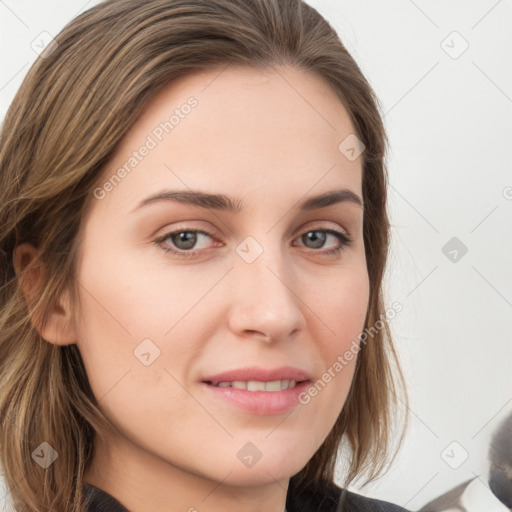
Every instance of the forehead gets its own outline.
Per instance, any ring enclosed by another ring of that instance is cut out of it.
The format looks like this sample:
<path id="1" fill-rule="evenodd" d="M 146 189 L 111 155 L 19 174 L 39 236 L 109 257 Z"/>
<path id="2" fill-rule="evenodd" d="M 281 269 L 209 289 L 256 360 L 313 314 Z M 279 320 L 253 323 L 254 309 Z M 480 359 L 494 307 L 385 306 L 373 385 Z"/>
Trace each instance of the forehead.
<path id="1" fill-rule="evenodd" d="M 361 195 L 361 157 L 350 161 L 339 149 L 340 143 L 355 132 L 347 111 L 335 93 L 323 79 L 309 72 L 289 67 L 259 69 L 236 67 L 228 67 L 193 73 L 169 84 L 152 100 L 121 142 L 103 177 L 103 183 L 120 169 L 126 169 L 107 197 L 108 201 L 139 202 L 145 194 L 165 187 L 179 190 L 198 189 L 219 192 L 231 191 L 249 205 L 259 197 L 259 191 L 264 197 L 283 200 L 292 191 L 294 196 L 336 188 L 348 188 Z"/>

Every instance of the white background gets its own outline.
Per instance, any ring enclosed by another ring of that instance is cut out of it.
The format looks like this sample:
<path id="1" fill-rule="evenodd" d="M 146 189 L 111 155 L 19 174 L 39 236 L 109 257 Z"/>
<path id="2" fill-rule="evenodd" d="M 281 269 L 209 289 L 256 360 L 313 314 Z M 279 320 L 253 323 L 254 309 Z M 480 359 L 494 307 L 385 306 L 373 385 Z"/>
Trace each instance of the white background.
<path id="1" fill-rule="evenodd" d="M 387 281 L 388 304 L 398 299 L 405 308 L 391 323 L 408 382 L 411 422 L 407 437 L 394 466 L 379 481 L 354 491 L 400 504 L 414 510 L 456 484 L 480 474 L 485 486 L 487 468 L 487 447 L 491 433 L 512 408 L 512 177 L 512 4 L 511 0 L 451 1 L 373 0 L 345 1 L 309 0 L 332 24 L 374 88 L 381 101 L 391 145 L 389 202 L 393 228 L 393 241 Z M 47 0 L 43 2 L 4 0 L 0 1 L 0 117 L 3 121 L 7 108 L 36 55 L 30 45 L 43 30 L 55 36 L 70 19 L 97 2 Z M 452 237 L 457 237 L 469 250 L 454 263 L 441 250 Z M 455 470 L 442 457 L 443 450 L 455 440 L 459 444 L 447 451 L 452 465 L 460 463 L 467 451 L 467 459 Z M 468 49 L 458 56 L 467 43 Z"/>

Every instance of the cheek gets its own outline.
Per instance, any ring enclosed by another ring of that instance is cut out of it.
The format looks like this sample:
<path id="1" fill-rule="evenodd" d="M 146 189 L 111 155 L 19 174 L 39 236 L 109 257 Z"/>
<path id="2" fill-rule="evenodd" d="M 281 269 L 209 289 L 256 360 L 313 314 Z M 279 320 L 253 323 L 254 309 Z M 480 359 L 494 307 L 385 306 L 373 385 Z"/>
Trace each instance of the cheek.
<path id="1" fill-rule="evenodd" d="M 179 424 L 180 415 L 190 414 L 190 410 L 183 406 L 187 397 L 178 382 L 182 382 L 189 366 L 191 344 L 171 343 L 171 334 L 165 338 L 161 333 L 170 329 L 175 321 L 172 315 L 164 315 L 159 309 L 159 302 L 144 286 L 136 287 L 132 279 L 132 287 L 116 292 L 112 286 L 100 286 L 96 289 L 89 281 L 89 293 L 82 293 L 82 313 L 77 344 L 81 354 L 92 391 L 104 413 L 123 431 L 130 424 L 129 431 L 140 431 L 144 433 L 148 429 L 157 428 L 157 424 L 168 425 L 170 420 L 169 411 L 173 411 L 173 418 Z M 146 307 L 146 299 L 154 307 Z M 111 278 L 111 284 L 116 280 Z"/>
<path id="2" fill-rule="evenodd" d="M 321 348 L 325 356 L 324 361 L 330 364 L 351 345 L 363 329 L 369 301 L 369 279 L 364 261 L 348 268 L 341 269 L 337 276 L 309 293 L 308 299 L 315 308 L 318 318 L 315 324 L 322 328 L 323 335 L 316 338 L 321 341 Z"/>
<path id="3" fill-rule="evenodd" d="M 128 265 L 129 259 L 120 251 L 116 252 L 114 247 L 109 246 L 109 250 L 101 254 L 97 251 L 89 251 L 82 261 L 78 270 L 78 279 L 81 285 L 79 295 L 81 306 L 81 316 L 77 320 L 78 337 L 77 342 L 95 396 L 100 399 L 129 374 L 129 379 L 144 366 L 137 358 L 133 351 L 146 339 L 155 340 L 156 351 L 160 343 L 158 336 L 161 329 L 156 322 L 155 302 L 150 284 L 141 273 L 134 272 L 134 268 Z M 100 247 L 103 245 L 91 243 L 89 247 Z M 151 357 L 155 358 L 156 352 L 153 346 Z"/>
<path id="4" fill-rule="evenodd" d="M 323 366 L 317 379 L 300 400 L 307 407 L 314 402 L 315 415 L 311 423 L 326 435 L 336 420 L 345 402 L 353 377 L 360 346 L 359 335 L 363 331 L 369 300 L 369 283 L 366 265 L 354 265 L 349 271 L 347 267 L 339 273 L 339 278 L 331 281 L 328 286 L 310 293 L 308 298 L 315 307 L 318 318 L 314 324 L 318 330 L 315 335 Z"/>
<path id="5" fill-rule="evenodd" d="M 131 248 L 117 250 L 111 244 L 107 255 L 90 254 L 87 260 L 83 260 L 78 277 L 83 285 L 81 296 L 85 305 L 83 314 L 88 323 L 93 322 L 101 330 L 118 330 L 121 337 L 128 338 L 135 344 L 146 338 L 168 340 L 174 328 L 181 329 L 188 324 L 195 325 L 188 319 L 194 316 L 196 307 L 222 277 L 228 267 L 210 265 L 203 270 L 196 266 L 167 261 L 163 255 L 151 249 L 136 251 Z"/>
<path id="6" fill-rule="evenodd" d="M 222 269 L 202 279 L 193 276 L 192 271 L 184 266 L 170 266 L 135 253 L 116 249 L 116 244 L 110 244 L 108 251 L 104 252 L 89 250 L 81 261 L 78 269 L 77 278 L 80 284 L 79 295 L 81 306 L 81 317 L 77 318 L 78 346 L 95 396 L 99 399 L 111 393 L 114 387 L 123 388 L 129 397 L 134 399 L 145 390 L 156 390 L 163 386 L 165 394 L 169 397 L 169 387 L 179 388 L 166 370 L 170 370 L 179 382 L 183 382 L 202 338 L 199 334 L 202 325 L 199 320 L 202 310 L 200 302 L 223 273 Z M 101 247 L 101 239 L 90 243 L 88 247 Z M 188 341 L 184 343 L 176 342 L 177 338 Z"/>

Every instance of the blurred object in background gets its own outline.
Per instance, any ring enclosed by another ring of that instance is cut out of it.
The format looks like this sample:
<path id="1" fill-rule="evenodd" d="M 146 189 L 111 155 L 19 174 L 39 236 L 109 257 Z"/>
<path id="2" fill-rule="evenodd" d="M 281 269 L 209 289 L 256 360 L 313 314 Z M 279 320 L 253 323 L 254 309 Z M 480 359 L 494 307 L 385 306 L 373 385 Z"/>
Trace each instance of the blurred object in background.
<path id="1" fill-rule="evenodd" d="M 489 454 L 490 468 L 489 485 L 491 490 L 498 499 L 510 510 L 512 510 L 512 413 L 503 422 L 492 438 Z"/>
<path id="2" fill-rule="evenodd" d="M 459 485 L 423 506 L 419 512 L 509 512 L 512 508 L 512 413 L 501 424 L 493 436 L 489 450 L 489 458 L 490 466 L 488 478 L 478 476 Z"/>

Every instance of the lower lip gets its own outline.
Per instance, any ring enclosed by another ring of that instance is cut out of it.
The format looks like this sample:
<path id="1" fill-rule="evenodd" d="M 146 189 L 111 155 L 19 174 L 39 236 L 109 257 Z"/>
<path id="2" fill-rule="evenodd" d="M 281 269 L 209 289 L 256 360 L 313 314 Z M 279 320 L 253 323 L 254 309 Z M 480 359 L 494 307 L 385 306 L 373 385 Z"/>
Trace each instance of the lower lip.
<path id="1" fill-rule="evenodd" d="M 299 403 L 299 395 L 306 390 L 311 381 L 304 381 L 296 384 L 294 388 L 281 391 L 249 391 L 245 389 L 241 389 L 229 387 L 220 387 L 204 383 L 201 384 L 215 396 L 225 400 L 240 408 L 255 414 L 267 415 L 283 413 L 295 406 Z"/>

